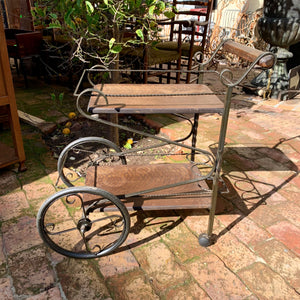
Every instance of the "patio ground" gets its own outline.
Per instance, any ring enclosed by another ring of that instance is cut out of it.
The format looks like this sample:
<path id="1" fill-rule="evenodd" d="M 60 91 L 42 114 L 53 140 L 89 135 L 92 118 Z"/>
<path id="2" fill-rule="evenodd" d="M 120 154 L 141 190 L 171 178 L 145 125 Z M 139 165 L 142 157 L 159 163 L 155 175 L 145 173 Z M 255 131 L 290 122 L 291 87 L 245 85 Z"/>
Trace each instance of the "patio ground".
<path id="1" fill-rule="evenodd" d="M 121 250 L 110 256 L 92 260 L 77 260 L 64 257 L 52 251 L 44 245 L 36 230 L 35 217 L 42 202 L 56 191 L 55 183 L 57 179 L 56 160 L 45 144 L 38 129 L 22 123 L 22 131 L 26 156 L 27 171 L 18 174 L 16 166 L 0 170 L 0 299 L 70 299 L 221 299 L 300 299 L 300 201 L 300 179 L 299 175 L 300 159 L 300 98 L 283 102 L 272 100 L 263 101 L 250 95 L 235 96 L 230 116 L 224 161 L 223 176 L 230 185 L 230 191 L 220 196 L 228 205 L 225 212 L 216 216 L 214 230 L 217 237 L 217 243 L 207 248 L 199 247 L 198 235 L 207 229 L 208 211 L 174 211 L 131 214 L 132 231 Z M 26 91 L 20 82 L 16 82 L 16 95 L 19 109 L 26 111 L 29 107 L 36 110 L 36 116 L 52 121 L 64 116 L 58 111 L 54 111 L 49 95 L 54 92 L 58 95 L 62 90 L 61 86 L 49 86 L 35 80 Z M 204 115 L 200 117 L 199 146 L 212 149 L 217 140 L 220 115 Z M 182 133 L 186 129 L 185 122 L 171 123 L 162 118 L 153 120 L 162 124 L 162 132 L 170 136 Z M 64 97 L 71 97 L 66 89 Z M 75 108 L 70 105 L 69 111 Z"/>

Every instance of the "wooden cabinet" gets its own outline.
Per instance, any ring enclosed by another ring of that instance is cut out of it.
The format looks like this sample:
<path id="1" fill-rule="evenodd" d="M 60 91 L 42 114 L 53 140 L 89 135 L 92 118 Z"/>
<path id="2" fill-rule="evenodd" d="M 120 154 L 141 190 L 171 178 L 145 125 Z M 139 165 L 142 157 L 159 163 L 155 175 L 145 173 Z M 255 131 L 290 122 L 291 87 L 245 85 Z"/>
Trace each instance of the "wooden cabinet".
<path id="1" fill-rule="evenodd" d="M 18 114 L 11 72 L 7 50 L 7 46 L 5 36 L 3 22 L 2 18 L 0 13 L 0 109 L 2 113 L 6 118 L 9 122 L 11 133 L 13 140 L 14 148 L 9 147 L 4 143 L 0 141 L 0 168 L 16 163 L 19 163 L 19 170 L 24 172 L 25 168 L 24 161 L 25 163 L 25 155 Z"/>

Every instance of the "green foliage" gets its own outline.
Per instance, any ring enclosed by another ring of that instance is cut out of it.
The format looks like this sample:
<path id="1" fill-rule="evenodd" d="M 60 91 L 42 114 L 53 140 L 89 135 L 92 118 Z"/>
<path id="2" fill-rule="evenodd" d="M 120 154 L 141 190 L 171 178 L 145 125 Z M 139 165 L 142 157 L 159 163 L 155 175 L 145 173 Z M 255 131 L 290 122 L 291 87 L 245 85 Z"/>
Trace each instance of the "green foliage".
<path id="1" fill-rule="evenodd" d="M 74 44 L 74 55 L 83 61 L 93 58 L 100 59 L 102 63 L 109 64 L 122 49 L 137 44 L 146 42 L 145 33 L 150 38 L 158 34 L 158 28 L 156 18 L 160 15 L 164 15 L 169 18 L 173 16 L 166 6 L 165 2 L 161 0 L 88 0 L 36 0 L 32 13 L 36 25 L 41 25 L 47 28 L 52 28 L 57 30 L 56 34 L 60 34 L 66 39 Z M 132 29 L 130 38 L 124 39 L 124 35 L 130 26 Z"/>
<path id="2" fill-rule="evenodd" d="M 58 96 L 57 98 L 56 93 L 52 92 L 51 94 L 50 92 L 50 97 L 53 102 L 58 102 L 57 105 L 58 103 L 61 107 L 63 105 L 64 95 L 64 93 L 62 92 L 58 94 Z"/>

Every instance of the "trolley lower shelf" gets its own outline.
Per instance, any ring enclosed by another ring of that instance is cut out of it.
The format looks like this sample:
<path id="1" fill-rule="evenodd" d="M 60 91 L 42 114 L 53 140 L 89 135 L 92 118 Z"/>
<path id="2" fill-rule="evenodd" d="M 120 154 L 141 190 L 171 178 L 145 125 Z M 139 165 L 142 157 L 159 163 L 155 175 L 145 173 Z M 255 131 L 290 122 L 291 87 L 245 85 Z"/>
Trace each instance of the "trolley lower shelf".
<path id="1" fill-rule="evenodd" d="M 119 197 L 122 202 L 124 203 L 128 210 L 150 210 L 175 209 L 197 209 L 210 208 L 211 202 L 211 192 L 204 180 L 198 181 L 192 183 L 169 187 L 164 189 L 159 188 L 163 186 L 176 185 L 177 183 L 200 178 L 201 175 L 197 166 L 189 163 L 185 163 L 135 165 L 101 166 L 89 167 L 86 176 L 86 185 L 98 187 L 111 193 Z M 90 195 L 84 198 L 84 202 L 95 201 L 95 196 Z M 153 191 L 155 188 L 160 190 Z M 105 210 L 109 210 L 108 206 Z"/>

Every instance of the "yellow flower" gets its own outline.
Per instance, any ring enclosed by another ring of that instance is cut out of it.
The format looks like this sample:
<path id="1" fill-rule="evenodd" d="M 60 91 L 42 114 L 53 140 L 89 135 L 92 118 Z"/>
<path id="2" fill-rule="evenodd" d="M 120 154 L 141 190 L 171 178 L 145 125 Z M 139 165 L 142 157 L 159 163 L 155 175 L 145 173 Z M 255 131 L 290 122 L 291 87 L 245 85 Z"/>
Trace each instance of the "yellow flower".
<path id="1" fill-rule="evenodd" d="M 127 141 L 128 144 L 133 144 L 133 139 L 132 138 L 128 138 Z"/>
<path id="2" fill-rule="evenodd" d="M 64 128 L 62 132 L 64 135 L 69 135 L 70 133 L 70 129 L 68 128 Z"/>
<path id="3" fill-rule="evenodd" d="M 69 128 L 73 125 L 72 124 L 69 120 L 65 125 L 65 127 Z"/>
<path id="4" fill-rule="evenodd" d="M 71 111 L 68 115 L 69 119 L 72 119 L 76 117 L 76 113 L 72 112 Z"/>

